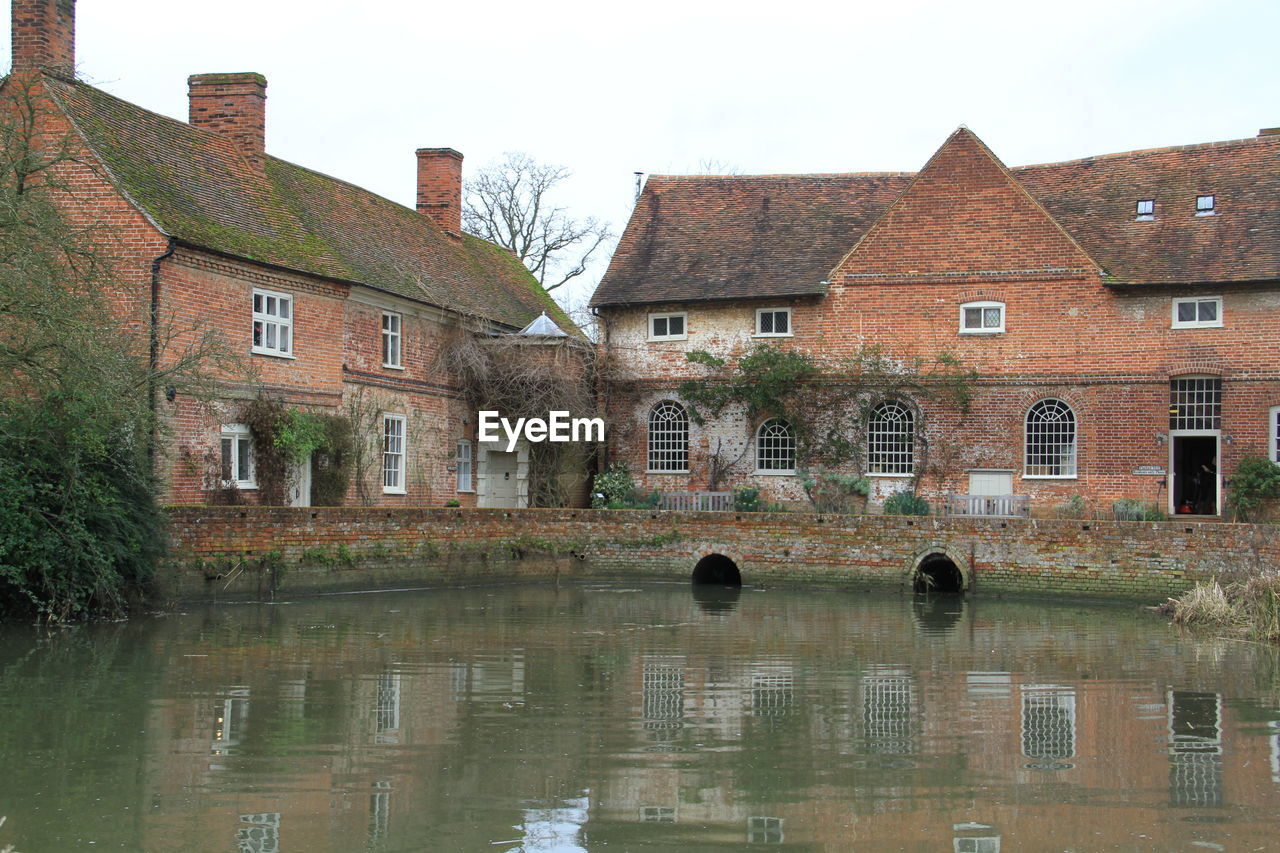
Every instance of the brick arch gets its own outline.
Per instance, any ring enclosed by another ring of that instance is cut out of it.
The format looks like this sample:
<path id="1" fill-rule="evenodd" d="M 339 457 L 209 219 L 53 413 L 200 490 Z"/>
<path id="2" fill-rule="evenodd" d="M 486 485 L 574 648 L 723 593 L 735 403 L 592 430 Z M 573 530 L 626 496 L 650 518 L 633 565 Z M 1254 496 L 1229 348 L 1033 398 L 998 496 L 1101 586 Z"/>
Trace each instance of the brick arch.
<path id="1" fill-rule="evenodd" d="M 1204 359 L 1188 359 L 1170 363 L 1167 368 L 1167 380 L 1183 377 L 1197 375 L 1204 375 L 1215 376 L 1227 379 L 1231 372 L 1229 366 L 1222 362 Z"/>
<path id="2" fill-rule="evenodd" d="M 973 582 L 971 566 L 967 555 L 954 546 L 943 543 L 936 543 L 917 550 L 907 562 L 907 566 L 904 576 L 904 583 L 909 589 L 914 587 L 917 575 L 924 566 L 932 560 L 941 557 L 950 560 L 959 572 L 962 582 L 960 593 L 968 593 L 972 588 Z"/>

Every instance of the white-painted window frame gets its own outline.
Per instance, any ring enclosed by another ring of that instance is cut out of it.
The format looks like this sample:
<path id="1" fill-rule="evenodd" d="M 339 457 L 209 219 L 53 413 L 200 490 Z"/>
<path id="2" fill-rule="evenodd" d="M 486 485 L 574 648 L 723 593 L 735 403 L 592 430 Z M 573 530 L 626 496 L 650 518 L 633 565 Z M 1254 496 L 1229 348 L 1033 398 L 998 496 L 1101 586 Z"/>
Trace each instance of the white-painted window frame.
<path id="1" fill-rule="evenodd" d="M 756 432 L 756 465 L 755 474 L 764 475 L 795 475 L 796 440 L 793 427 L 784 418 L 770 418 L 761 423 Z"/>
<path id="2" fill-rule="evenodd" d="M 253 442 L 251 430 L 247 425 L 235 423 L 221 425 L 219 444 L 220 460 L 220 481 L 224 487 L 233 487 L 243 490 L 253 490 L 257 489 Z M 224 458 L 231 477 L 221 476 L 223 472 L 221 465 Z M 240 478 L 242 460 L 246 463 L 244 467 L 247 478 Z"/>
<path id="3" fill-rule="evenodd" d="M 1004 302 L 990 300 L 966 302 L 960 306 L 959 317 L 959 333 L 966 335 L 988 335 L 1004 333 L 1006 328 L 1006 307 Z M 971 310 L 979 310 L 980 325 L 976 327 L 970 327 L 966 325 L 966 313 Z M 999 321 L 998 326 L 986 326 L 987 310 L 998 309 L 999 313 Z"/>
<path id="4" fill-rule="evenodd" d="M 407 454 L 407 418 L 402 414 L 384 413 L 382 434 L 383 440 L 383 494 L 406 494 Z"/>
<path id="5" fill-rule="evenodd" d="M 689 474 L 689 418 L 686 408 L 673 400 L 665 399 L 651 406 L 647 419 L 647 473 L 670 474 Z M 679 467 L 671 467 L 680 462 L 684 464 Z"/>
<path id="6" fill-rule="evenodd" d="M 1219 296 L 1197 296 L 1195 297 L 1180 297 L 1172 299 L 1171 314 L 1171 328 L 1177 329 L 1194 328 L 1221 328 L 1223 324 L 1223 298 Z M 1200 306 L 1203 302 L 1216 304 L 1215 319 L 1207 321 L 1199 319 L 1200 313 Z M 1188 304 L 1195 305 L 1196 320 L 1183 321 L 1178 319 L 1179 307 Z"/>
<path id="7" fill-rule="evenodd" d="M 292 294 L 256 288 L 252 292 L 252 353 L 284 358 L 294 358 L 294 300 Z M 274 306 L 275 311 L 267 310 Z"/>
<path id="8" fill-rule="evenodd" d="M 1195 215 L 1199 217 L 1216 215 L 1216 196 L 1213 194 L 1202 194 L 1196 196 L 1196 211 Z"/>
<path id="9" fill-rule="evenodd" d="M 891 399 L 877 404 L 872 410 L 868 419 L 866 444 L 867 448 L 866 472 L 868 477 L 907 478 L 914 475 L 916 414 L 910 405 L 901 400 Z"/>
<path id="10" fill-rule="evenodd" d="M 456 491 L 463 493 L 470 493 L 474 491 L 473 472 L 473 449 L 471 441 L 466 439 L 462 439 L 457 442 L 456 449 Z"/>
<path id="11" fill-rule="evenodd" d="M 1155 218 L 1155 199 L 1138 199 L 1135 205 L 1135 217 L 1136 221 L 1153 221 Z"/>
<path id="12" fill-rule="evenodd" d="M 684 340 L 688 339 L 688 323 L 687 312 L 665 312 L 648 314 L 647 323 L 648 341 L 663 341 Z M 675 318 L 679 318 L 682 332 L 676 333 L 669 333 L 670 321 Z M 664 334 L 658 334 L 654 331 L 658 320 L 665 321 L 668 332 Z"/>
<path id="13" fill-rule="evenodd" d="M 1269 427 L 1269 451 L 1268 455 L 1272 462 L 1280 464 L 1280 406 L 1272 406 L 1269 411 L 1270 420 Z"/>
<path id="14" fill-rule="evenodd" d="M 1058 397 L 1047 397 L 1036 401 L 1028 407 L 1024 416 L 1023 451 L 1023 479 L 1069 480 L 1078 478 L 1079 423 L 1074 409 L 1070 404 Z M 1048 462 L 1033 462 L 1032 459 L 1049 459 L 1053 448 L 1057 448 L 1057 467 L 1061 468 L 1061 473 L 1030 473 L 1035 470 L 1053 466 Z M 1038 412 L 1057 415 L 1051 418 L 1041 414 L 1034 422 L 1031 417 Z M 1053 441 L 1069 434 L 1070 442 Z"/>
<path id="15" fill-rule="evenodd" d="M 793 315 L 791 307 L 768 307 L 755 309 L 755 326 L 754 337 L 793 337 Z M 771 323 L 776 330 L 777 315 L 781 314 L 786 317 L 786 332 L 763 331 L 763 319 L 766 314 L 773 315 Z"/>
<path id="16" fill-rule="evenodd" d="M 381 328 L 382 362 L 384 368 L 402 370 L 403 342 L 403 315 L 395 312 L 383 312 L 381 318 Z"/>

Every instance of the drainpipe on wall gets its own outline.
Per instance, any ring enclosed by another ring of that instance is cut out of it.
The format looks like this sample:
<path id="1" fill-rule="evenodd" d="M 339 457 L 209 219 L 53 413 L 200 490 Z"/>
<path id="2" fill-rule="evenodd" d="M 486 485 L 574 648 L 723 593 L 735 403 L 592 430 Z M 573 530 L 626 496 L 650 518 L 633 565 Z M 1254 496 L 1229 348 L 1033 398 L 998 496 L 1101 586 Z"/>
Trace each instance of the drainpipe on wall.
<path id="1" fill-rule="evenodd" d="M 147 449 L 147 453 L 151 475 L 155 475 L 155 458 L 158 426 L 156 414 L 157 408 L 157 400 L 156 373 L 158 368 L 159 354 L 160 270 L 161 262 L 175 253 L 176 243 L 173 237 L 169 237 L 166 251 L 152 260 L 151 267 L 151 280 L 149 322 L 149 351 L 147 393 L 152 421 Z"/>

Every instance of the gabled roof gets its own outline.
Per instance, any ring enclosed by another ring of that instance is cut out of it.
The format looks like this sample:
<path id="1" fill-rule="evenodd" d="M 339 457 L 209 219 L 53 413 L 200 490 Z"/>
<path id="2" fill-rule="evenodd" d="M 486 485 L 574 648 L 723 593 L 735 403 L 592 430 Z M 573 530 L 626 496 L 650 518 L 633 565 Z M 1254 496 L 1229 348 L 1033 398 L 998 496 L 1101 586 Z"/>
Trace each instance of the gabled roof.
<path id="1" fill-rule="evenodd" d="M 45 77 L 46 86 L 120 188 L 168 235 L 184 243 L 247 259 L 378 289 L 519 329 L 544 310 L 566 328 L 576 328 L 518 260 L 503 248 L 466 234 L 460 241 L 447 237 L 430 217 L 343 181 L 267 155 L 262 170 L 252 167 L 228 137 L 153 113 L 80 82 Z"/>
<path id="2" fill-rule="evenodd" d="M 822 294 L 829 273 L 862 233 L 906 187 L 911 174 L 862 174 L 858 175 L 650 176 L 600 285 L 592 299 L 593 306 L 689 300 L 740 299 Z"/>
<path id="3" fill-rule="evenodd" d="M 598 306 L 731 299 L 761 299 L 822 294 L 831 271 L 910 185 L 913 173 L 768 176 L 650 176 L 592 304 Z M 1109 283 L 1137 285 L 1280 281 L 1280 134 L 1251 139 L 1118 154 L 1060 163 L 1012 168 L 1007 171 L 1087 255 L 1103 267 Z M 1214 193 L 1219 213 L 1210 217 L 1195 217 L 1195 197 Z M 1136 222 L 1135 201 L 1155 198 L 1156 220 Z"/>

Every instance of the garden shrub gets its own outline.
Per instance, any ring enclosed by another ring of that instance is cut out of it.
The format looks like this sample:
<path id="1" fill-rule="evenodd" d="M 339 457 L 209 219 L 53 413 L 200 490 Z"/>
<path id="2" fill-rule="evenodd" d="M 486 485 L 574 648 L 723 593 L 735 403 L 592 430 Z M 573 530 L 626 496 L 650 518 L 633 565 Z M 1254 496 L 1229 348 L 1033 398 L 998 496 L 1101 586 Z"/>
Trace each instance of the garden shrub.
<path id="1" fill-rule="evenodd" d="M 928 516 L 931 508 L 926 500 L 913 493 L 904 491 L 892 494 L 884 501 L 883 512 L 887 515 L 912 516 Z"/>

